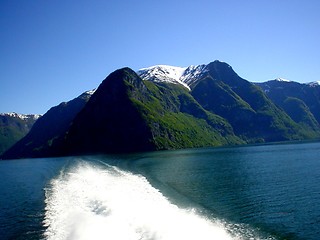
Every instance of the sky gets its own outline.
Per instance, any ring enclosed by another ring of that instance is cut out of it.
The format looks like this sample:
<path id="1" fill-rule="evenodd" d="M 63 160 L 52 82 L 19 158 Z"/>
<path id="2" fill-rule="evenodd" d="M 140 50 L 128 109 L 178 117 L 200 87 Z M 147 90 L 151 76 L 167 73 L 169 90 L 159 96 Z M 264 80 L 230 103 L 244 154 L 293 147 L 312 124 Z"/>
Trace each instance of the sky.
<path id="1" fill-rule="evenodd" d="M 215 60 L 227 62 L 243 78 L 253 82 L 262 82 L 280 77 L 302 83 L 320 80 L 320 0 L 218 0 L 164 0 L 160 1 L 124 0 L 87 1 L 83 0 L 57 0 L 53 1 L 41 0 L 0 0 L 0 113 L 9 112 L 42 114 L 62 102 L 71 100 L 84 92 L 95 88 L 114 70 L 127 66 L 134 70 L 159 64 L 163 64 L 184 67 L 191 65 L 207 64 Z"/>

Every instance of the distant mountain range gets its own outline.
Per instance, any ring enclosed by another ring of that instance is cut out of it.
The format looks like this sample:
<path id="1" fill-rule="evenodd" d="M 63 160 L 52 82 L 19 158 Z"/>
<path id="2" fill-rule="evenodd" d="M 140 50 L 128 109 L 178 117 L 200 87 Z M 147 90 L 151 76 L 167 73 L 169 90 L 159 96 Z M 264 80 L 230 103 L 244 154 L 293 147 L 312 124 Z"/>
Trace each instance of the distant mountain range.
<path id="1" fill-rule="evenodd" d="M 80 111 L 84 106 L 90 98 L 94 91 L 89 91 L 82 94 L 78 97 L 68 102 L 64 102 L 52 108 L 35 122 L 34 125 L 25 137 L 20 140 L 12 147 L 7 151 L 6 151 L 4 156 L 16 156 L 12 158 L 31 157 L 38 157 L 43 156 L 44 152 L 47 156 L 52 155 L 56 155 L 51 145 L 56 145 L 56 141 L 60 140 L 61 136 L 65 134 L 72 122 L 75 117 Z"/>
<path id="2" fill-rule="evenodd" d="M 85 93 L 69 102 L 53 107 L 36 122 L 28 134 L 2 155 L 3 159 L 34 157 L 45 157 L 87 154 L 108 153 L 118 153 L 199 147 L 230 145 L 320 138 L 320 87 L 318 83 L 302 84 L 278 79 L 262 83 L 252 83 L 238 76 L 234 71 L 231 66 L 223 62 L 215 61 L 205 65 L 192 66 L 185 68 L 161 65 L 142 69 L 136 72 L 128 68 L 119 69 L 109 75 L 95 91 Z"/>
<path id="3" fill-rule="evenodd" d="M 25 136 L 30 130 L 33 125 L 36 121 L 41 115 L 37 115 L 31 114 L 27 115 L 15 113 L 2 113 L 4 114 L 0 114 L 0 155 L 7 150 L 19 140 Z"/>
<path id="4" fill-rule="evenodd" d="M 310 128 L 314 130 L 318 130 L 320 121 L 320 82 L 315 82 L 304 84 L 299 83 L 282 79 L 278 79 L 256 84 L 260 86 L 271 100 L 280 107 L 285 110 L 288 115 L 296 122 L 304 126 L 304 128 Z"/>

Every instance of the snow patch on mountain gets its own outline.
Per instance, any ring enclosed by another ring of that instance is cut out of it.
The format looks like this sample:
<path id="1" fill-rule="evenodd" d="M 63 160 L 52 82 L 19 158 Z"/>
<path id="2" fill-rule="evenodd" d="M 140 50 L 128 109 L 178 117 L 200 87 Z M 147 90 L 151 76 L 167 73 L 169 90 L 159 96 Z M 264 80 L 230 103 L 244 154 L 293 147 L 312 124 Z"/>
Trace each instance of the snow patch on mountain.
<path id="1" fill-rule="evenodd" d="M 183 82 L 189 86 L 190 86 L 196 81 L 206 72 L 207 72 L 205 63 L 201 65 L 194 66 L 192 65 L 185 69 L 184 73 L 183 74 L 180 79 Z"/>
<path id="2" fill-rule="evenodd" d="M 85 94 L 93 95 L 95 93 L 96 89 L 96 88 L 85 92 Z"/>

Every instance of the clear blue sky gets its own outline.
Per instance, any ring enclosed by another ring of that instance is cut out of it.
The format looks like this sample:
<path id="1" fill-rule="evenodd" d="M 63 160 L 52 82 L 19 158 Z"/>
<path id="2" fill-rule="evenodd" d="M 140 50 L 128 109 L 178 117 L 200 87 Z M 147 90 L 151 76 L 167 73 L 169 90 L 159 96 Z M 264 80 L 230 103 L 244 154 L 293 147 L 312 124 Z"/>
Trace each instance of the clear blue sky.
<path id="1" fill-rule="evenodd" d="M 184 67 L 190 65 L 205 64 L 217 59 L 229 63 L 240 76 L 251 81 L 264 81 L 281 77 L 300 82 L 320 81 L 320 0 L 218 0 L 175 1 L 171 0 L 154 1 L 124 0 L 86 1 L 57 0 L 53 1 L 41 0 L 0 0 L 0 112 L 37 113 L 43 114 L 51 107 L 74 98 L 83 92 L 97 87 L 108 74 L 119 68 L 127 66 L 135 70 L 157 64 L 164 64 Z"/>

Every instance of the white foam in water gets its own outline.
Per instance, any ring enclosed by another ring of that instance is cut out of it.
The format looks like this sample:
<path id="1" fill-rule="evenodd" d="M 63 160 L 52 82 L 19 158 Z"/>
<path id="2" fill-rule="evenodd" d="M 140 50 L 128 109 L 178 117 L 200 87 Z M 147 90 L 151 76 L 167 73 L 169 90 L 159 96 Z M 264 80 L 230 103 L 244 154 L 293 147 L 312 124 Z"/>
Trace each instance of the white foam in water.
<path id="1" fill-rule="evenodd" d="M 45 238 L 58 240 L 67 239 L 113 239 L 134 240 L 161 239 L 165 240 L 174 239 L 232 239 L 221 223 L 215 223 L 196 214 L 194 210 L 182 209 L 170 202 L 142 176 L 129 173 L 110 166 L 104 168 L 91 165 L 87 163 L 82 163 L 72 170 L 62 174 L 51 182 L 50 186 L 46 190 L 46 211 L 44 223 L 47 228 Z"/>

